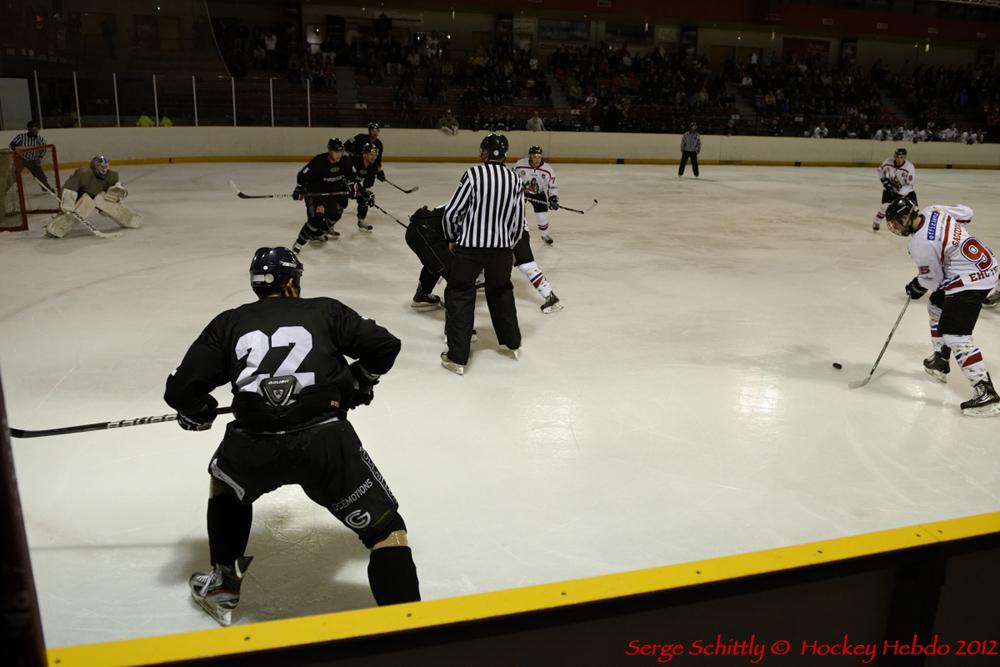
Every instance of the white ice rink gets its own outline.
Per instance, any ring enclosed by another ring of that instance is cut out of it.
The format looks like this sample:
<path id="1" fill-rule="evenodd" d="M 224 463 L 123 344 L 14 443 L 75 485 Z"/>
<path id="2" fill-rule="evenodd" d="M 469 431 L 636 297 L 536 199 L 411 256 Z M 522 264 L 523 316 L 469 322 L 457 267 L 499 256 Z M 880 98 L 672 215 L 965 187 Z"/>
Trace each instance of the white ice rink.
<path id="1" fill-rule="evenodd" d="M 552 216 L 553 248 L 533 240 L 535 256 L 567 308 L 553 315 L 539 313 L 540 298 L 521 274 L 513 275 L 525 344 L 520 362 L 499 354 L 482 297 L 476 314 L 480 338 L 464 378 L 440 368 L 444 311 L 420 314 L 409 307 L 419 267 L 395 222 L 373 210 L 371 236 L 356 231 L 352 204 L 337 242 L 304 251 L 304 296 L 333 295 L 386 327 L 404 341 L 396 366 L 377 388 L 375 403 L 351 415 L 359 434 L 402 504 L 425 600 L 700 559 L 1000 510 L 1000 420 L 964 418 L 957 407 L 972 391 L 956 368 L 947 386 L 931 380 L 920 366 L 929 349 L 925 301 L 911 305 L 871 385 L 854 391 L 847 384 L 866 375 L 904 301 L 903 286 L 916 273 L 903 239 L 869 229 L 881 189 L 873 169 L 703 167 L 701 180 L 676 178 L 676 167 L 557 165 L 562 203 L 584 209 L 596 196 L 600 205 L 585 217 L 564 211 Z M 246 192 L 291 191 L 296 164 L 121 166 L 146 228 L 104 241 L 78 229 L 61 241 L 42 238 L 42 217 L 27 232 L 0 235 L 0 359 L 10 421 L 17 428 L 36 429 L 170 412 L 161 399 L 165 379 L 206 323 L 220 311 L 253 299 L 246 276 L 250 255 L 260 245 L 291 245 L 303 220 L 302 204 L 288 200 L 239 201 L 226 184 L 233 177 Z M 59 646 L 215 627 L 189 600 L 186 578 L 208 562 L 205 516 L 208 460 L 223 430 L 194 434 L 166 424 L 13 443 L 47 642 Z M 236 618 L 246 622 L 368 607 L 367 551 L 349 531 L 292 486 L 256 503 L 249 553 L 256 556 Z M 916 188 L 923 204 L 963 202 L 977 210 L 973 233 L 1000 252 L 1000 198 L 996 172 L 922 170 Z M 421 204 L 440 204 L 450 195 L 464 166 L 389 163 L 386 170 L 397 184 L 421 186 L 412 196 L 378 184 L 377 203 L 404 219 Z M 984 311 L 975 334 L 989 367 L 1000 374 L 1000 312 Z M 227 405 L 228 387 L 215 393 Z"/>

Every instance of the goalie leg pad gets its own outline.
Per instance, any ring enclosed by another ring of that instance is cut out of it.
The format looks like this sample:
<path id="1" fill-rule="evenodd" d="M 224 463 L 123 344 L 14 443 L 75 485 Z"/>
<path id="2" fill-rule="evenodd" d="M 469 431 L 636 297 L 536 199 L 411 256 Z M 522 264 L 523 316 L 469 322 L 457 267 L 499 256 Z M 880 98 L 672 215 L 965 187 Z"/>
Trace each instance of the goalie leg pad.
<path id="1" fill-rule="evenodd" d="M 122 227 L 129 228 L 141 228 L 143 223 L 142 216 L 128 208 L 119 202 L 112 201 L 106 197 L 105 193 L 99 193 L 93 201 L 95 207 L 105 215 L 109 217 Z"/>
<path id="2" fill-rule="evenodd" d="M 55 216 L 50 221 L 45 227 L 46 236 L 57 238 L 63 238 L 69 231 L 77 220 L 69 213 L 63 213 Z"/>
<path id="3" fill-rule="evenodd" d="M 63 207 L 67 212 L 55 215 L 45 228 L 46 235 L 56 238 L 63 238 L 77 221 L 73 213 L 85 219 L 91 214 L 95 207 L 95 200 L 85 193 L 77 198 L 75 193 L 71 191 L 64 191 L 62 199 Z"/>

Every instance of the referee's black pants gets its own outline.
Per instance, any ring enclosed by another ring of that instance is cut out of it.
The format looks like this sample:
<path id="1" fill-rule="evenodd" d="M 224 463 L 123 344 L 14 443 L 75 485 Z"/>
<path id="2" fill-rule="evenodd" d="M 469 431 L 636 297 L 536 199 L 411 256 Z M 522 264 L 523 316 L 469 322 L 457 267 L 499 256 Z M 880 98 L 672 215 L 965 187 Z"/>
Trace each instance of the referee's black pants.
<path id="1" fill-rule="evenodd" d="M 519 329 L 511 279 L 512 263 L 511 249 L 482 249 L 457 246 L 454 251 L 455 260 L 452 266 L 445 291 L 446 311 L 446 331 L 449 360 L 464 365 L 468 363 L 474 319 L 476 295 L 475 281 L 481 271 L 485 271 L 485 293 L 492 323 L 499 343 L 515 350 L 521 346 L 521 334 Z"/>
<path id="2" fill-rule="evenodd" d="M 44 184 L 47 188 L 52 189 L 46 175 L 41 166 L 40 161 L 34 160 L 22 159 L 22 166 L 28 170 L 33 176 Z"/>
<path id="3" fill-rule="evenodd" d="M 690 158 L 693 172 L 696 177 L 699 175 L 699 171 L 697 157 L 697 152 L 693 151 L 682 151 L 682 156 L 679 167 L 678 174 L 679 176 L 684 174 L 685 168 L 688 161 Z"/>

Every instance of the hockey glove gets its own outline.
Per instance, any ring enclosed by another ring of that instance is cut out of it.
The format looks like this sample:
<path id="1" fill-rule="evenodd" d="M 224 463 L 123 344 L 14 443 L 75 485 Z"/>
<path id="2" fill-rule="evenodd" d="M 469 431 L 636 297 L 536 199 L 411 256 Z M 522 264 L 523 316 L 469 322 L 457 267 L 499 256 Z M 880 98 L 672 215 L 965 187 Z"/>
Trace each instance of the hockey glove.
<path id="1" fill-rule="evenodd" d="M 186 413 L 178 413 L 177 422 L 182 429 L 188 431 L 204 431 L 210 429 L 217 415 L 218 402 L 209 394 L 204 400 L 201 407 L 194 411 Z"/>
<path id="2" fill-rule="evenodd" d="M 383 182 L 387 179 L 383 170 L 379 169 L 376 175 L 377 179 L 381 182 Z"/>
<path id="3" fill-rule="evenodd" d="M 887 177 L 882 177 L 880 180 L 885 190 L 891 193 L 895 193 L 895 188 L 891 180 Z"/>
<path id="4" fill-rule="evenodd" d="M 559 210 L 559 205 L 558 196 L 554 195 L 549 197 L 548 202 L 549 208 L 552 210 Z"/>
<path id="5" fill-rule="evenodd" d="M 920 299 L 928 290 L 920 285 L 918 278 L 914 277 L 909 283 L 907 283 L 904 289 L 909 298 L 916 300 Z"/>
<path id="6" fill-rule="evenodd" d="M 293 200 L 303 200 L 305 192 L 301 185 L 297 185 L 294 190 L 292 194 Z"/>
<path id="7" fill-rule="evenodd" d="M 348 402 L 347 409 L 352 409 L 364 405 L 369 405 L 373 399 L 373 388 L 379 381 L 379 375 L 371 374 L 365 370 L 359 361 L 355 361 L 348 367 L 354 379 L 354 391 Z"/>
<path id="8" fill-rule="evenodd" d="M 363 191 L 361 200 L 366 206 L 373 207 L 375 203 L 375 197 L 373 191 Z"/>

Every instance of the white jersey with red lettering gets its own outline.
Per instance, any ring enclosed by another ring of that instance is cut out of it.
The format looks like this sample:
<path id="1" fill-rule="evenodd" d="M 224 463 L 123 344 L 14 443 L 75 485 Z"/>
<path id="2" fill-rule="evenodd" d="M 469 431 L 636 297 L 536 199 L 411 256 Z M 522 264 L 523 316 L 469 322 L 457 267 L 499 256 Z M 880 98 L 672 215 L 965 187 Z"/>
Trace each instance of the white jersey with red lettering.
<path id="1" fill-rule="evenodd" d="M 998 281 L 998 265 L 995 256 L 984 244 L 969 233 L 962 220 L 971 220 L 973 211 L 969 207 L 959 205 L 955 206 L 932 206 L 922 209 L 917 222 L 919 226 L 909 240 L 909 254 L 918 266 L 918 279 L 922 286 L 930 290 L 942 289 L 947 295 L 969 290 L 987 290 L 995 288 Z"/>
<path id="2" fill-rule="evenodd" d="M 878 169 L 879 179 L 888 178 L 892 185 L 896 194 L 902 195 L 906 195 L 914 190 L 915 174 L 915 166 L 909 161 L 904 161 L 903 165 L 898 167 L 895 165 L 894 158 L 890 157 L 883 161 Z"/>
<path id="3" fill-rule="evenodd" d="M 520 159 L 514 166 L 514 170 L 524 183 L 526 195 L 530 196 L 547 198 L 558 195 L 555 173 L 551 165 L 543 160 L 536 169 L 531 165 L 528 157 Z"/>

